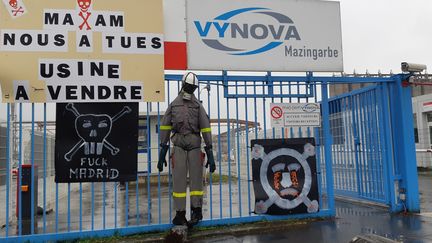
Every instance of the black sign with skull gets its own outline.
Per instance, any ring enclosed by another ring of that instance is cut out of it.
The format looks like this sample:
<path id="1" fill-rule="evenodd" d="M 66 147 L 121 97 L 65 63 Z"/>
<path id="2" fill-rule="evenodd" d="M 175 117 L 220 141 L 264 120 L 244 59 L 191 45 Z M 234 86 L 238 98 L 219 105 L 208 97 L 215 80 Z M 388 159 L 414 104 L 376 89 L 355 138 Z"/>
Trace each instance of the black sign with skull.
<path id="1" fill-rule="evenodd" d="M 55 179 L 56 183 L 77 182 L 129 181 L 136 180 L 137 170 L 138 116 L 138 103 L 70 103 L 66 104 L 57 104 L 56 127 L 55 162 L 55 170 L 56 174 Z"/>
<path id="2" fill-rule="evenodd" d="M 255 197 L 255 213 L 259 214 L 282 215 L 287 214 L 316 213 L 320 210 L 317 178 L 315 142 L 314 138 L 291 138 L 289 139 L 260 139 L 251 141 L 251 149 L 253 182 Z"/>

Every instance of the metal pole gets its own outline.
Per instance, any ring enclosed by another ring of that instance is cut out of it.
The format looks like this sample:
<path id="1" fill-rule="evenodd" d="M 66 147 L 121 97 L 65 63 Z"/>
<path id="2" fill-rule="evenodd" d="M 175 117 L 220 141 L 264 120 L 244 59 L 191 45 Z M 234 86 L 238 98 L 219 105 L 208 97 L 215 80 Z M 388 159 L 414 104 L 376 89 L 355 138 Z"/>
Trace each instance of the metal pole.
<path id="1" fill-rule="evenodd" d="M 326 181 L 328 200 L 328 206 L 330 211 L 332 215 L 335 215 L 334 186 L 333 180 L 332 161 L 332 139 L 330 131 L 329 113 L 329 109 L 328 92 L 327 84 L 326 82 L 322 84 L 322 110 L 323 122 L 324 144 L 324 150 L 326 170 Z"/>

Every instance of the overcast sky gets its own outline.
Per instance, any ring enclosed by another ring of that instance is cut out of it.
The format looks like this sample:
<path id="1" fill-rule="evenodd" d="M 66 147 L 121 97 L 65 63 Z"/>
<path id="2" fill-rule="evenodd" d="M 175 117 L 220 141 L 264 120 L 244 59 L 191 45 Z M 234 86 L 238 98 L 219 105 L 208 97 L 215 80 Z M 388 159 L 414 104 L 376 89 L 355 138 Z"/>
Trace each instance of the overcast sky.
<path id="1" fill-rule="evenodd" d="M 432 0 L 340 0 L 341 6 L 342 31 L 344 58 L 344 68 L 345 72 L 350 73 L 354 70 L 363 73 L 367 69 L 372 73 L 380 71 L 386 73 L 392 70 L 395 74 L 400 72 L 400 63 L 404 61 L 424 64 L 428 65 L 429 73 L 432 73 Z"/>

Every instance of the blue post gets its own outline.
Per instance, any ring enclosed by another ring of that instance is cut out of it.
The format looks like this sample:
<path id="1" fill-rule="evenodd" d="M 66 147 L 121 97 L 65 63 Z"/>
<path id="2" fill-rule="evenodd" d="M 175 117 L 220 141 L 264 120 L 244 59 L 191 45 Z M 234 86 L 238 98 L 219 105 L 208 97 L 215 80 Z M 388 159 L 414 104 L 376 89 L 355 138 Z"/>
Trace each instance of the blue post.
<path id="1" fill-rule="evenodd" d="M 34 165 L 35 167 L 34 158 L 34 141 L 35 137 L 34 130 L 35 117 L 34 108 L 35 106 L 33 102 L 32 105 L 32 110 L 31 114 L 32 118 L 31 125 L 32 123 L 31 130 L 31 210 L 30 208 L 31 214 L 31 234 L 34 234 L 35 231 L 34 226 L 34 219 L 35 221 L 34 213 L 35 215 L 34 208 L 34 199 L 35 201 L 34 194 L 35 190 L 34 185 L 35 183 L 34 178 L 35 174 Z"/>
<path id="2" fill-rule="evenodd" d="M 397 75 L 393 77 L 396 82 L 390 84 L 390 102 L 393 116 L 392 127 L 394 154 L 394 159 L 401 175 L 399 197 L 400 201 L 405 204 L 406 208 L 409 212 L 420 212 L 420 207 L 417 168 L 414 137 L 413 128 L 413 116 L 411 92 L 411 87 L 402 87 L 402 81 L 409 77 L 402 75 Z M 405 198 L 401 195 L 405 194 Z"/>
<path id="3" fill-rule="evenodd" d="M 248 110 L 248 98 L 245 98 L 245 110 L 246 132 L 245 136 L 246 146 L 246 159 L 247 171 L 247 175 L 248 195 L 248 214 L 250 217 L 251 213 L 251 197 L 250 178 L 250 159 L 249 154 L 250 150 L 249 141 L 249 129 Z M 245 93 L 247 93 L 247 88 L 246 86 Z"/>
<path id="4" fill-rule="evenodd" d="M 7 138 L 6 145 L 6 172 L 7 170 L 6 177 L 6 227 L 6 231 L 5 236 L 8 237 L 9 233 L 9 216 L 10 190 L 10 173 L 8 173 L 10 170 L 10 140 L 10 128 L 11 130 L 10 123 L 10 104 L 7 104 L 7 116 L 6 114 L 7 120 L 7 131 L 6 140 Z"/>
<path id="5" fill-rule="evenodd" d="M 236 147 L 237 153 L 237 167 L 238 187 L 238 198 L 239 208 L 239 212 L 240 218 L 242 215 L 242 203 L 241 196 L 242 198 L 241 191 L 241 169 L 240 164 L 241 166 L 240 151 L 240 139 L 239 130 L 240 132 L 239 123 L 239 109 L 238 98 L 235 99 L 236 103 L 236 133 L 237 143 Z M 236 88 L 235 86 L 236 94 L 238 94 L 238 86 L 236 81 Z"/>
<path id="6" fill-rule="evenodd" d="M 361 171 L 360 158 L 360 151 L 359 153 L 360 145 L 360 140 L 359 136 L 360 136 L 358 117 L 358 104 L 356 100 L 358 96 L 351 96 L 350 99 L 351 99 L 352 109 L 352 123 L 353 135 L 354 139 L 353 144 L 355 159 L 356 176 L 357 188 L 357 193 L 359 196 L 363 195 L 363 183 Z"/>
<path id="7" fill-rule="evenodd" d="M 125 227 L 128 227 L 129 223 L 129 183 L 127 182 L 126 181 L 125 198 L 125 211 L 124 209 L 125 215 L 124 213 L 125 221 Z"/>
<path id="8" fill-rule="evenodd" d="M 71 185 L 72 184 L 68 183 L 67 192 L 68 192 L 67 201 L 67 231 L 70 232 L 71 230 Z"/>
<path id="9" fill-rule="evenodd" d="M 172 220 L 172 195 L 171 176 L 171 165 L 172 161 L 171 160 L 171 156 L 168 156 L 168 189 L 169 207 L 169 222 L 173 221 Z M 167 101 L 168 105 L 171 101 L 170 96 L 170 84 L 168 80 L 167 94 L 168 102 Z M 171 149 L 169 146 L 169 149 L 168 154 L 171 154 Z M 159 147 L 159 144 L 158 145 Z"/>
<path id="10" fill-rule="evenodd" d="M 22 158 L 23 142 L 22 133 L 22 103 L 20 103 L 19 106 L 19 133 L 19 149 L 18 153 L 19 159 L 19 164 L 18 168 L 19 168 L 18 178 L 19 182 L 18 193 L 19 197 L 18 204 L 19 211 L 18 209 L 19 214 L 18 221 L 18 235 L 22 235 L 22 191 L 21 187 L 22 183 L 22 167 L 23 163 Z"/>
<path id="11" fill-rule="evenodd" d="M 91 218 L 91 230 L 94 230 L 94 223 L 95 207 L 95 202 L 94 198 L 95 200 L 94 193 L 95 195 L 94 190 L 94 182 L 92 182 L 91 185 L 91 213 L 92 211 Z"/>
<path id="12" fill-rule="evenodd" d="M 212 175 L 213 174 L 209 173 L 209 192 L 210 210 L 210 219 L 213 219 L 213 198 L 212 183 L 213 183 L 212 179 Z M 210 97 L 211 93 L 209 88 L 207 91 L 208 92 L 207 103 L 208 106 L 207 106 L 209 117 L 210 119 L 211 113 L 211 104 L 210 106 L 211 101 Z M 207 86 L 210 87 L 210 81 L 207 81 Z"/>
<path id="13" fill-rule="evenodd" d="M 79 201 L 80 205 L 79 210 L 79 231 L 82 231 L 83 227 L 82 229 L 82 217 L 83 202 L 82 197 L 83 199 L 82 192 L 83 192 L 82 188 L 82 184 L 80 181 L 79 186 Z"/>
<path id="14" fill-rule="evenodd" d="M 148 208 L 147 223 L 150 224 L 151 222 L 151 209 L 152 209 L 150 181 L 151 167 L 151 130 L 150 111 L 151 103 L 147 103 L 147 156 L 148 161 L 147 182 L 147 190 L 148 204 Z M 137 204 L 136 202 L 137 221 L 137 225 L 139 225 L 139 205 L 138 200 L 139 202 L 138 191 L 138 182 L 137 180 L 136 187 L 136 192 L 137 200 L 136 198 Z"/>
<path id="15" fill-rule="evenodd" d="M 160 171 L 158 171 L 158 223 L 161 224 L 161 184 Z M 161 103 L 157 102 L 157 123 L 158 139 L 158 143 L 157 150 L 159 156 L 160 150 L 160 145 L 159 147 L 160 141 L 160 104 Z M 137 177 L 137 181 L 138 183 L 138 179 Z"/>
<path id="16" fill-rule="evenodd" d="M 56 183 L 55 186 L 55 233 L 58 233 L 59 219 L 59 212 L 58 207 L 59 209 L 58 200 L 59 198 L 58 191 L 59 193 L 58 186 L 60 184 Z"/>
<path id="17" fill-rule="evenodd" d="M 392 149 L 391 134 L 391 124 L 390 120 L 389 99 L 388 84 L 381 84 L 381 104 L 380 108 L 381 112 L 381 118 L 382 130 L 380 127 L 380 132 L 382 144 L 383 163 L 384 167 L 383 166 L 384 173 L 383 173 L 385 184 L 385 194 L 388 201 L 390 205 L 390 210 L 393 212 L 397 211 L 397 202 L 395 201 L 394 181 Z"/>
<path id="18" fill-rule="evenodd" d="M 232 177 L 231 176 L 231 140 L 230 142 L 231 134 L 230 124 L 229 107 L 229 99 L 226 99 L 227 115 L 227 144 L 228 164 L 228 176 L 229 196 L 229 214 L 231 219 L 232 217 L 232 198 L 231 181 Z"/>
<path id="19" fill-rule="evenodd" d="M 106 229 L 106 182 L 103 182 L 102 185 L 103 195 L 102 195 L 103 197 L 102 202 L 103 200 L 103 216 L 102 214 L 103 220 L 103 229 Z"/>
<path id="20" fill-rule="evenodd" d="M 223 203 L 222 202 L 222 168 L 221 170 L 222 162 L 222 149 L 220 135 L 218 138 L 218 158 L 219 178 L 219 212 L 220 218 L 223 218 L 223 214 L 222 207 Z M 219 82 L 218 80 L 217 93 L 217 101 L 218 127 L 218 134 L 221 134 L 220 107 L 220 95 Z"/>
<path id="21" fill-rule="evenodd" d="M 322 85 L 322 107 L 321 105 L 323 120 L 324 146 L 324 150 L 326 170 L 326 183 L 328 199 L 328 206 L 330 211 L 332 215 L 335 215 L 335 209 L 334 194 L 333 185 L 334 185 L 333 181 L 332 160 L 332 139 L 330 131 L 329 112 L 328 90 L 326 81 Z"/>
<path id="22" fill-rule="evenodd" d="M 47 206 L 46 199 L 46 180 L 47 174 L 46 176 L 47 164 L 47 142 L 46 144 L 47 138 L 47 132 L 46 128 L 47 122 L 47 117 L 46 112 L 47 114 L 47 107 L 45 102 L 43 112 L 44 112 L 43 129 L 43 169 L 44 167 L 43 174 L 44 179 L 43 182 L 43 233 L 46 233 L 46 204 Z"/>
<path id="23" fill-rule="evenodd" d="M 116 183 L 113 184 L 114 188 L 114 228 L 117 228 L 117 201 L 118 199 L 117 194 L 117 190 L 118 184 Z"/>

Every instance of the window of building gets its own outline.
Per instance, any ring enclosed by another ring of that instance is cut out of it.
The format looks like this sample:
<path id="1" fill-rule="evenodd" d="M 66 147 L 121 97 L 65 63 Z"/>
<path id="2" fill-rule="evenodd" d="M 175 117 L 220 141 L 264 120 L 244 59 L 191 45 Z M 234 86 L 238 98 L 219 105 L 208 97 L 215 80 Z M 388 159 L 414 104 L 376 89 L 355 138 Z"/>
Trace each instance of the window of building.
<path id="1" fill-rule="evenodd" d="M 429 138 L 431 145 L 432 143 L 432 127 L 429 127 Z"/>
<path id="2" fill-rule="evenodd" d="M 428 122 L 432 122 L 432 113 L 430 112 L 428 113 L 427 114 L 427 120 Z"/>
<path id="3" fill-rule="evenodd" d="M 415 143 L 419 143 L 419 137 L 417 125 L 417 115 L 415 114 L 413 114 L 413 118 L 414 122 L 413 127 L 414 125 L 414 133 Z"/>

